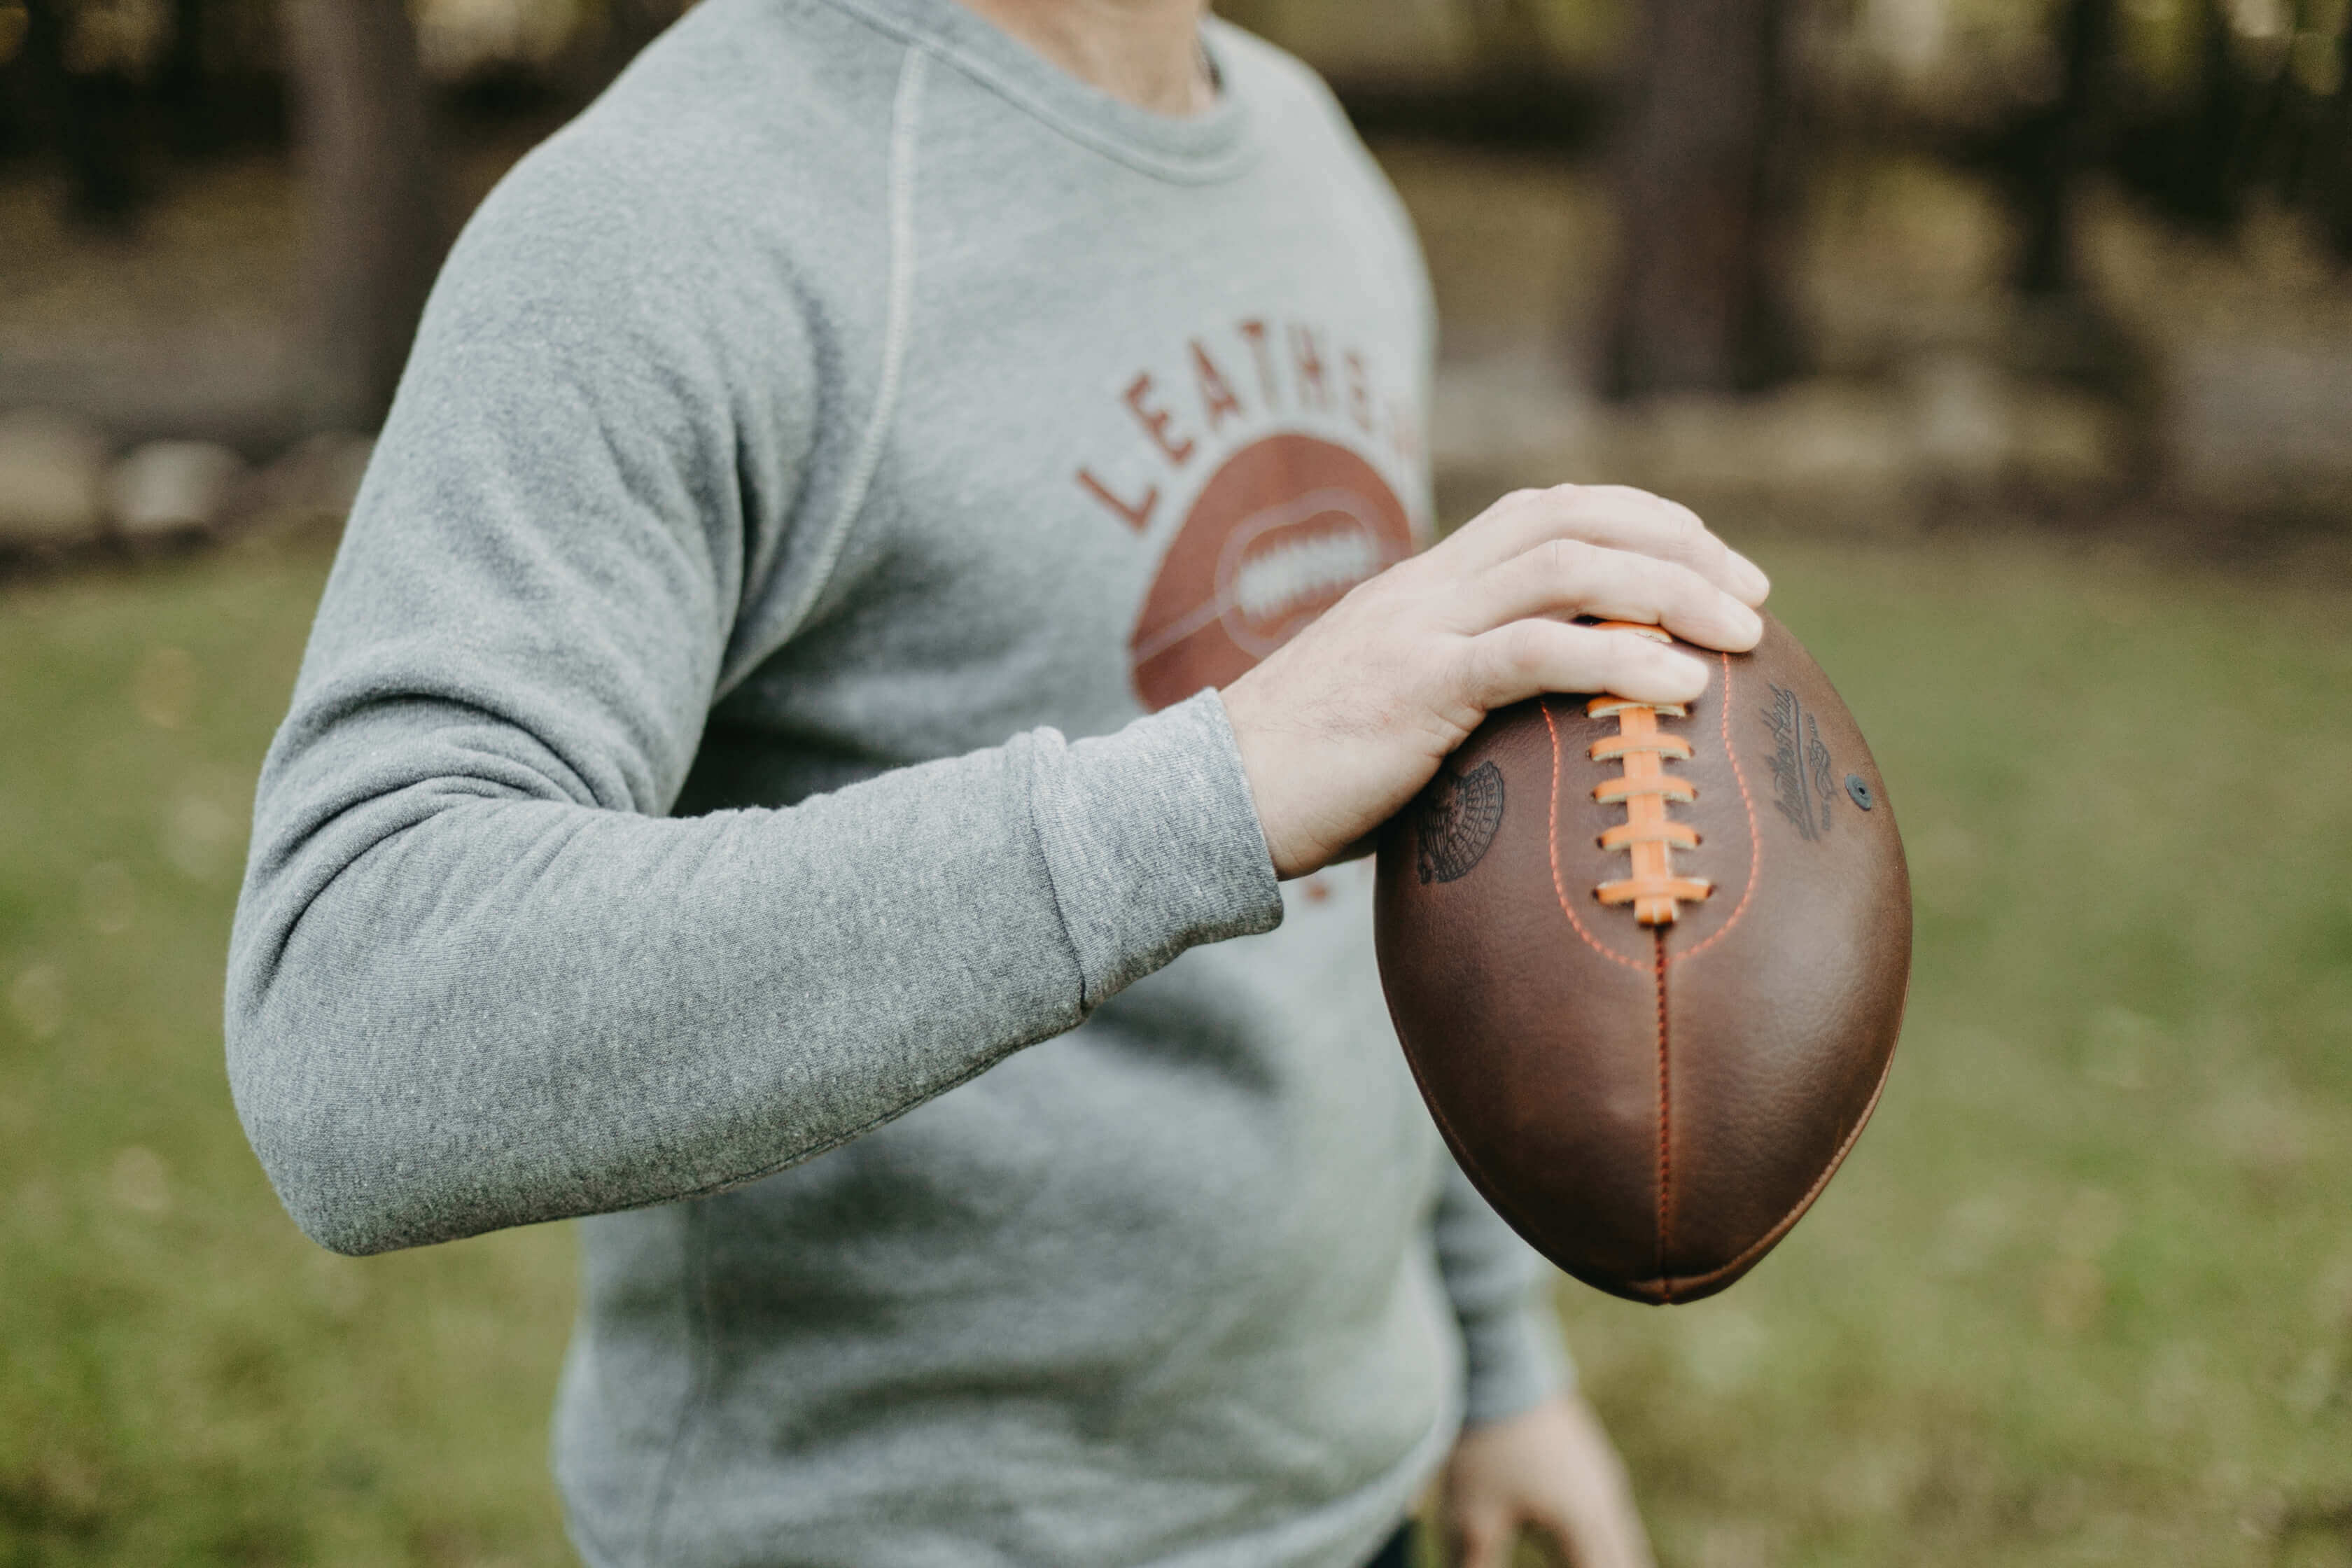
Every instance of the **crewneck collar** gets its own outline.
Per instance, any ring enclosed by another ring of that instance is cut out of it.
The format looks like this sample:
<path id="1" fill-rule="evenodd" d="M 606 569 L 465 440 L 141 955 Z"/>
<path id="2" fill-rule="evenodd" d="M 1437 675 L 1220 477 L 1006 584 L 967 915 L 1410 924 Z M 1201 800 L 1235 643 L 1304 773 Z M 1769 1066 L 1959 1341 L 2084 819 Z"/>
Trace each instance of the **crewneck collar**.
<path id="1" fill-rule="evenodd" d="M 1217 102 L 1201 114 L 1183 116 L 1161 114 L 1124 101 L 1072 75 L 956 0 L 828 0 L 870 24 L 934 53 L 1011 102 L 1073 139 L 1149 174 L 1182 183 L 1207 183 L 1231 177 L 1246 166 L 1256 152 L 1246 93 L 1236 71 L 1230 27 L 1213 17 L 1204 18 L 1202 42 L 1219 85 Z"/>

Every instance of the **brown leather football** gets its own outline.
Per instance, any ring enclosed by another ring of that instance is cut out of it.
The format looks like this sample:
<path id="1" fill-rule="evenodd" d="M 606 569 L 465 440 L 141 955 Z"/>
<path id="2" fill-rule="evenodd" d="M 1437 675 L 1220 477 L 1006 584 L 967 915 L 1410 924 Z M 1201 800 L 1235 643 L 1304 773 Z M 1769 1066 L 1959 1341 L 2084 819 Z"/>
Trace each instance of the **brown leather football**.
<path id="1" fill-rule="evenodd" d="M 1721 1290 L 1754 1267 L 1816 1199 L 1870 1117 L 1889 1065 L 1906 995 L 1912 924 L 1906 868 L 1890 803 L 1862 734 L 1824 674 L 1785 628 L 1767 616 L 1763 642 L 1749 655 L 1705 654 L 1717 666 L 1707 691 L 1686 710 L 1601 698 L 1550 697 L 1494 713 L 1385 831 L 1380 851 L 1376 941 L 1388 1004 L 1425 1100 L 1462 1166 L 1504 1218 L 1568 1274 L 1620 1297 L 1652 1303 L 1686 1302 Z"/>

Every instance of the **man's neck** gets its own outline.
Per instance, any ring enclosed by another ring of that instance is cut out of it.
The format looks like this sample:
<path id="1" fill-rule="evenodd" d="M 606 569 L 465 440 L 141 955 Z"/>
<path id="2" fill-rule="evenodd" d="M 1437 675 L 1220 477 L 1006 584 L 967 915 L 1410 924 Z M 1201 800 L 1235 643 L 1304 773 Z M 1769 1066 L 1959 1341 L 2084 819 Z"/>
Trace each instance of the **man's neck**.
<path id="1" fill-rule="evenodd" d="M 961 0 L 966 5 L 1083 81 L 1136 106 L 1166 115 L 1202 113 L 1213 104 L 1216 90 L 1199 44 L 1199 30 L 1208 0 Z"/>

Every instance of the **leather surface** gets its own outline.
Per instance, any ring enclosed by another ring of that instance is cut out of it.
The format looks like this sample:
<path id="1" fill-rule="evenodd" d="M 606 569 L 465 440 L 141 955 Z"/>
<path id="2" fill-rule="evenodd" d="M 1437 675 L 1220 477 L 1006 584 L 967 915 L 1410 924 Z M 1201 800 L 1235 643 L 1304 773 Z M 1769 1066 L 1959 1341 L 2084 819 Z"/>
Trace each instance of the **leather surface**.
<path id="1" fill-rule="evenodd" d="M 1494 714 L 1385 831 L 1380 855 L 1377 942 L 1389 1006 L 1426 1100 L 1458 1160 L 1501 1215 L 1562 1269 L 1595 1287 L 1637 1301 L 1687 1301 L 1722 1289 L 1751 1268 L 1815 1199 L 1868 1118 L 1891 1058 L 1907 988 L 1911 925 L 1907 875 L 1892 805 L 1863 737 L 1824 673 L 1771 617 L 1755 652 L 1716 658 L 1716 679 L 1685 718 L 1661 717 L 1661 729 L 1691 742 L 1693 757 L 1666 766 L 1698 790 L 1668 815 L 1699 829 L 1700 847 L 1675 853 L 1675 872 L 1710 879 L 1714 892 L 1655 930 L 1595 896 L 1599 884 L 1626 875 L 1627 857 L 1597 842 L 1626 812 L 1591 795 L 1623 768 L 1587 755 L 1618 723 L 1587 717 L 1581 697 L 1551 697 Z"/>

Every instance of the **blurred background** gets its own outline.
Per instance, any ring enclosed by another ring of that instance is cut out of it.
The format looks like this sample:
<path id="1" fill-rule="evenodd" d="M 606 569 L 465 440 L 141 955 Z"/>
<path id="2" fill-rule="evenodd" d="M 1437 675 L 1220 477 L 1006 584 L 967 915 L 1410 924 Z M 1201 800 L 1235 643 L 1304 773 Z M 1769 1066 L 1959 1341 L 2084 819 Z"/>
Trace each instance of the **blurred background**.
<path id="1" fill-rule="evenodd" d="M 1560 1310 L 1673 1568 L 1832 1564 L 2352 1564 L 2352 0 L 1236 0 L 1220 9 L 1303 54 L 1329 76 L 1422 224 L 1445 325 L 1433 443 L 1449 521 L 1527 481 L 1625 479 L 1688 499 L 1775 574 L 1776 606 L 1833 673 L 1874 741 L 1910 843 L 1920 920 L 1909 1026 L 1879 1119 L 1813 1217 L 1728 1297 L 1662 1313 L 1564 1289 Z M 681 8 L 669 0 L 0 0 L 0 1563 L 557 1564 L 568 1561 L 543 1465 L 543 1427 L 573 1285 L 562 1226 L 362 1262 L 318 1252 L 284 1220 L 236 1129 L 220 1063 L 220 973 L 256 773 L 425 288 L 457 223 L 511 162 L 583 103 Z"/>

